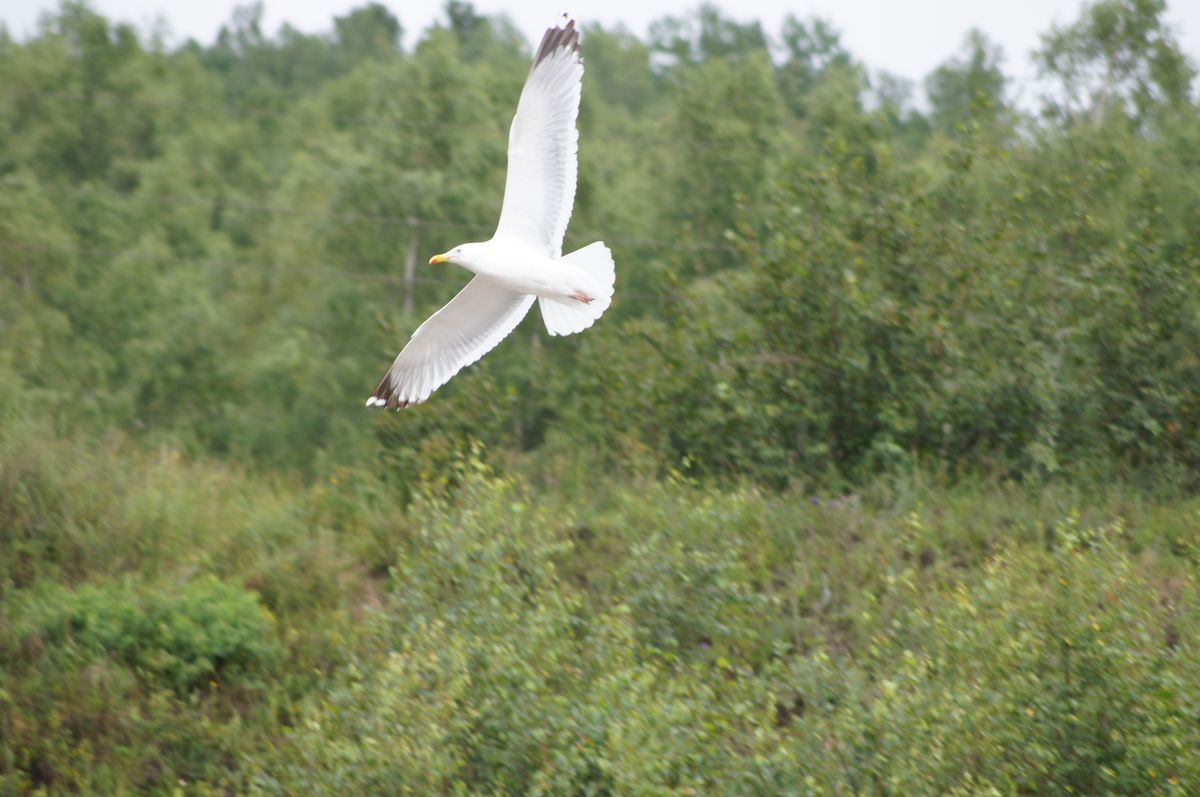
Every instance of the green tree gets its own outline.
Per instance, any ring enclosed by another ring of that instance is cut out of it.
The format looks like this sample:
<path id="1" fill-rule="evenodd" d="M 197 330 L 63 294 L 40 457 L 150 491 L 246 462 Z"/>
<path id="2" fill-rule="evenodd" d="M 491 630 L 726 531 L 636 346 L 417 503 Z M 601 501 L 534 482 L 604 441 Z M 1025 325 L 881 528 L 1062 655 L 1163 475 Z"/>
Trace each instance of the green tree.
<path id="1" fill-rule="evenodd" d="M 663 160 L 668 167 L 672 195 L 676 198 L 671 212 L 685 241 L 698 248 L 679 249 L 674 255 L 684 273 L 709 271 L 730 262 L 724 233 L 735 224 L 739 202 L 752 202 L 760 195 L 778 147 L 782 108 L 768 55 L 761 51 L 757 56 L 739 60 L 715 59 L 681 68 L 673 75 L 669 124 L 670 156 Z"/>
<path id="2" fill-rule="evenodd" d="M 367 58 L 385 58 L 393 55 L 400 49 L 403 28 L 399 20 L 383 5 L 373 2 L 334 19 L 335 36 L 346 63 L 352 64 Z"/>
<path id="3" fill-rule="evenodd" d="M 852 67 L 852 58 L 841 44 L 840 35 L 827 20 L 815 17 L 806 22 L 790 14 L 782 22 L 781 37 L 785 59 L 778 69 L 778 78 L 781 93 L 796 116 L 803 117 L 806 113 L 808 96 L 826 73 L 830 70 L 844 70 Z"/>
<path id="4" fill-rule="evenodd" d="M 1176 107 L 1189 101 L 1195 69 L 1184 53 L 1164 17 L 1166 10 L 1166 0 L 1099 0 L 1084 7 L 1079 19 L 1068 25 L 1054 28 L 1043 37 L 1041 49 L 1035 55 L 1040 71 L 1056 84 L 1057 91 L 1048 98 L 1048 110 L 1057 118 L 1068 119 L 1088 114 L 1099 124 L 1112 111 L 1127 114 L 1139 122 L 1145 122 L 1156 107 Z"/>
<path id="5" fill-rule="evenodd" d="M 932 110 L 931 119 L 936 127 L 947 132 L 953 132 L 957 126 L 974 119 L 988 126 L 1005 112 L 1007 104 L 1004 95 L 1007 80 L 1001 70 L 1003 55 L 1000 47 L 990 42 L 980 30 L 971 30 L 967 35 L 959 54 L 938 67 L 926 80 L 926 90 Z"/>
<path id="6" fill-rule="evenodd" d="M 655 51 L 670 57 L 675 64 L 694 63 L 717 59 L 744 58 L 767 50 L 767 38 L 759 22 L 740 23 L 723 15 L 718 7 L 705 2 L 692 14 L 681 17 L 666 17 L 651 24 L 650 33 L 651 46 Z"/>

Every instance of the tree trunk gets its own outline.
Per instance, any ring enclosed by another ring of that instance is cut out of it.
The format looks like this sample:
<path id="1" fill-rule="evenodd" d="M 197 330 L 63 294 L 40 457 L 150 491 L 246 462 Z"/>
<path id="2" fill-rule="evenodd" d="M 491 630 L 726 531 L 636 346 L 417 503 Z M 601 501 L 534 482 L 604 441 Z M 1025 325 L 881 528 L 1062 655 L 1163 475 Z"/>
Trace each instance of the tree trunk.
<path id="1" fill-rule="evenodd" d="M 412 313 L 414 309 L 417 256 L 419 242 L 415 224 L 409 228 L 412 230 L 404 266 L 404 294 L 403 311 L 406 315 Z"/>

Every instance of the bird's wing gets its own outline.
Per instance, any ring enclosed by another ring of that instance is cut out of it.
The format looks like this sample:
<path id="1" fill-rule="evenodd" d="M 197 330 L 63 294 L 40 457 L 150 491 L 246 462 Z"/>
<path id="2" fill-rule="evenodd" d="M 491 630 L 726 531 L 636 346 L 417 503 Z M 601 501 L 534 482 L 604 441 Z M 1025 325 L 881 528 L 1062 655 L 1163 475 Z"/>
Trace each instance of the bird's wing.
<path id="1" fill-rule="evenodd" d="M 555 258 L 560 256 L 562 242 L 571 213 L 576 189 L 578 132 L 576 126 L 581 93 L 583 65 L 580 55 L 580 39 L 573 20 L 562 26 L 547 30 L 538 49 L 521 95 L 509 133 L 508 166 L 503 204 L 496 235 L 514 237 Z"/>
<path id="2" fill-rule="evenodd" d="M 476 276 L 448 303 L 428 319 L 418 328 L 367 401 L 367 405 L 399 409 L 421 402 L 463 368 L 475 362 L 494 347 L 512 331 L 526 314 L 535 297 L 509 291 L 484 278 Z"/>

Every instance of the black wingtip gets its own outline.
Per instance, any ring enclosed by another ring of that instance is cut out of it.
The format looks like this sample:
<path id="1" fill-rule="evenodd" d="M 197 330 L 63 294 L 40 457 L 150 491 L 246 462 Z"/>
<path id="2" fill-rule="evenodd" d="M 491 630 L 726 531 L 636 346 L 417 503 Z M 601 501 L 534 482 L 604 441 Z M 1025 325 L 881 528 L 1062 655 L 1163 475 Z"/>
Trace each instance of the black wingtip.
<path id="1" fill-rule="evenodd" d="M 367 402 L 367 407 L 380 407 L 386 410 L 398 410 L 408 408 L 416 403 L 399 397 L 392 383 L 390 371 L 383 378 Z"/>
<path id="2" fill-rule="evenodd" d="M 580 36 L 578 31 L 575 27 L 575 21 L 564 14 L 565 24 L 557 27 L 547 29 L 535 55 L 533 65 L 535 67 L 555 52 L 562 48 L 569 48 L 575 53 L 580 53 Z"/>

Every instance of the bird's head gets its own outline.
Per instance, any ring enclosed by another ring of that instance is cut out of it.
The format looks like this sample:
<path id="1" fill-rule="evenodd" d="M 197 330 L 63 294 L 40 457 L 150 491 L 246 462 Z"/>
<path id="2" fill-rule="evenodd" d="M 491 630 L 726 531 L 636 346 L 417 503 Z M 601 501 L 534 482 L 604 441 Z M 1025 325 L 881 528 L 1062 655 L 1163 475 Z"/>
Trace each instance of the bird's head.
<path id="1" fill-rule="evenodd" d="M 460 244 L 444 253 L 436 255 L 430 258 L 429 263 L 434 264 L 452 263 L 460 266 L 469 267 L 479 245 L 474 243 Z"/>

